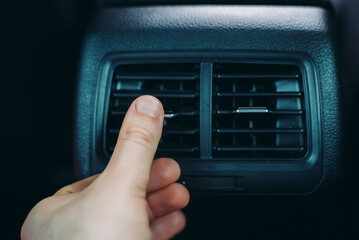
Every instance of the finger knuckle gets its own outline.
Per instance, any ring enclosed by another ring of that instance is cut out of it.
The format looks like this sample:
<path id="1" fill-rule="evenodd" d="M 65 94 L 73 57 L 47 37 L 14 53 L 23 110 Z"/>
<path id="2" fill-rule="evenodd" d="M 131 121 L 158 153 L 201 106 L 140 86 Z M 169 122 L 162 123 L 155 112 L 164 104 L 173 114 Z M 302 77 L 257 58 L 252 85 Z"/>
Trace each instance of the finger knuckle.
<path id="1" fill-rule="evenodd" d="M 142 146 L 147 145 L 152 145 L 154 140 L 154 136 L 152 132 L 149 130 L 143 127 L 139 126 L 132 126 L 128 128 L 127 128 L 124 135 L 125 140 L 129 141 L 142 145 Z"/>

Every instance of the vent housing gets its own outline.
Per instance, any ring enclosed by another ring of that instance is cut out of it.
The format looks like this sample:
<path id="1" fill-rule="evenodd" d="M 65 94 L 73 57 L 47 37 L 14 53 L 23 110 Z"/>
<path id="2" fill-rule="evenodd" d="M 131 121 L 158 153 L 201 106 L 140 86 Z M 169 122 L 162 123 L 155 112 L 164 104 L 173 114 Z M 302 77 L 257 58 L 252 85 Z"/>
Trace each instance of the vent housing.
<path id="1" fill-rule="evenodd" d="M 108 157 L 112 153 L 123 118 L 132 101 L 140 95 L 152 95 L 160 99 L 164 106 L 166 117 L 164 123 L 163 133 L 157 153 L 157 157 L 171 157 L 177 160 L 236 160 L 240 161 L 303 160 L 308 152 L 307 103 L 303 78 L 300 68 L 293 64 L 279 64 L 228 62 L 205 62 L 199 61 L 184 63 L 132 63 L 120 64 L 115 68 L 112 81 L 108 112 L 104 132 L 104 150 Z M 203 114 L 204 104 L 209 107 L 205 117 Z M 200 92 L 211 88 L 212 94 Z M 208 152 L 210 156 L 201 156 L 203 152 Z M 207 124 L 209 128 L 199 128 Z M 205 64 L 212 67 L 201 67 Z"/>

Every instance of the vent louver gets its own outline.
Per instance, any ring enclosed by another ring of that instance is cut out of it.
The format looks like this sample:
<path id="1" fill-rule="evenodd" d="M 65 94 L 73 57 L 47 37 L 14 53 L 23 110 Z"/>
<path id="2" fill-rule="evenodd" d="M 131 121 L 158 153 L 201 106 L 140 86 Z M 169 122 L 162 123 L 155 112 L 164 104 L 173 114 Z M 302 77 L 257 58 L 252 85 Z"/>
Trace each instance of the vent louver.
<path id="1" fill-rule="evenodd" d="M 287 65 L 241 64 L 229 63 L 219 63 L 214 65 L 213 76 L 213 158 L 262 160 L 289 159 L 299 159 L 305 156 L 307 148 L 305 112 L 303 84 L 300 70 L 297 66 Z"/>
<path id="2" fill-rule="evenodd" d="M 151 95 L 157 97 L 163 104 L 166 116 L 164 123 L 163 133 L 156 155 L 175 158 L 199 158 L 199 73 L 200 69 L 198 64 L 187 63 L 185 64 L 171 63 L 161 64 L 127 64 L 119 65 L 115 70 L 111 90 L 110 103 L 105 138 L 106 142 L 105 147 L 108 154 L 111 154 L 114 148 L 121 125 L 126 112 L 132 101 L 136 98 L 142 95 Z"/>

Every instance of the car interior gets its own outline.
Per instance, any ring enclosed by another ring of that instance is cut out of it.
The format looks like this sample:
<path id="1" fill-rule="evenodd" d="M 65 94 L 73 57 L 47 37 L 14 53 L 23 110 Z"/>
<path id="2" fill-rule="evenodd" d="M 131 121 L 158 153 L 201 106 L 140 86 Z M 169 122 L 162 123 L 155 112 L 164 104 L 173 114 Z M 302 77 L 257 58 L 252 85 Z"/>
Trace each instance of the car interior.
<path id="1" fill-rule="evenodd" d="M 359 239 L 358 153 L 359 119 L 358 111 L 359 89 L 359 1 L 354 0 L 88 0 L 9 0 L 2 4 L 1 85 L 1 156 L 5 217 L 1 239 L 19 239 L 21 226 L 32 207 L 64 186 L 103 171 L 111 157 L 123 119 L 131 102 L 142 94 L 156 96 L 163 104 L 165 113 L 164 126 L 156 157 L 169 157 L 175 159 L 181 167 L 181 175 L 178 181 L 190 191 L 191 201 L 184 211 L 187 218 L 187 227 L 175 239 Z"/>

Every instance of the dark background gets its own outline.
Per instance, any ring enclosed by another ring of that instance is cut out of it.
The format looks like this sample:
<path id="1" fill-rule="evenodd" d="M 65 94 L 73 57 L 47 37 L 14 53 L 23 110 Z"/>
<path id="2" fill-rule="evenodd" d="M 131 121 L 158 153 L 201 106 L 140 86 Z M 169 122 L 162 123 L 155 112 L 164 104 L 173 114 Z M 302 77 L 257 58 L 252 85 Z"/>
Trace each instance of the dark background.
<path id="1" fill-rule="evenodd" d="M 81 42 L 87 24 L 91 16 L 96 10 L 95 1 L 77 0 L 7 0 L 0 3 L 1 34 L 0 49 L 1 53 L 0 102 L 0 156 L 2 184 L 3 228 L 0 239 L 18 239 L 21 225 L 30 209 L 40 200 L 52 194 L 65 185 L 75 181 L 73 170 L 72 143 L 73 107 L 78 57 L 81 50 Z M 358 18 L 359 1 L 349 0 L 335 6 L 339 45 L 338 57 L 340 62 L 344 90 L 346 131 L 347 145 L 344 173 L 336 192 L 328 197 L 318 196 L 298 198 L 260 198 L 208 197 L 192 196 L 192 201 L 186 210 L 188 218 L 188 226 L 185 232 L 180 235 L 179 239 L 208 238 L 222 238 L 259 239 L 340 239 L 351 238 L 355 232 L 358 237 L 359 221 L 359 209 L 356 204 L 358 187 L 357 183 L 358 157 L 356 153 L 358 127 L 359 55 L 359 39 Z"/>
<path id="2" fill-rule="evenodd" d="M 82 38 L 85 27 L 93 8 L 91 1 L 75 0 L 63 0 L 59 1 L 45 0 L 6 0 L 1 2 L 0 8 L 1 14 L 1 55 L 0 105 L 1 113 L 0 135 L 1 137 L 0 154 L 3 184 L 2 201 L 5 214 L 0 239 L 19 239 L 21 225 L 30 209 L 40 200 L 52 194 L 65 185 L 75 180 L 73 171 L 72 144 L 73 106 L 78 57 Z"/>

